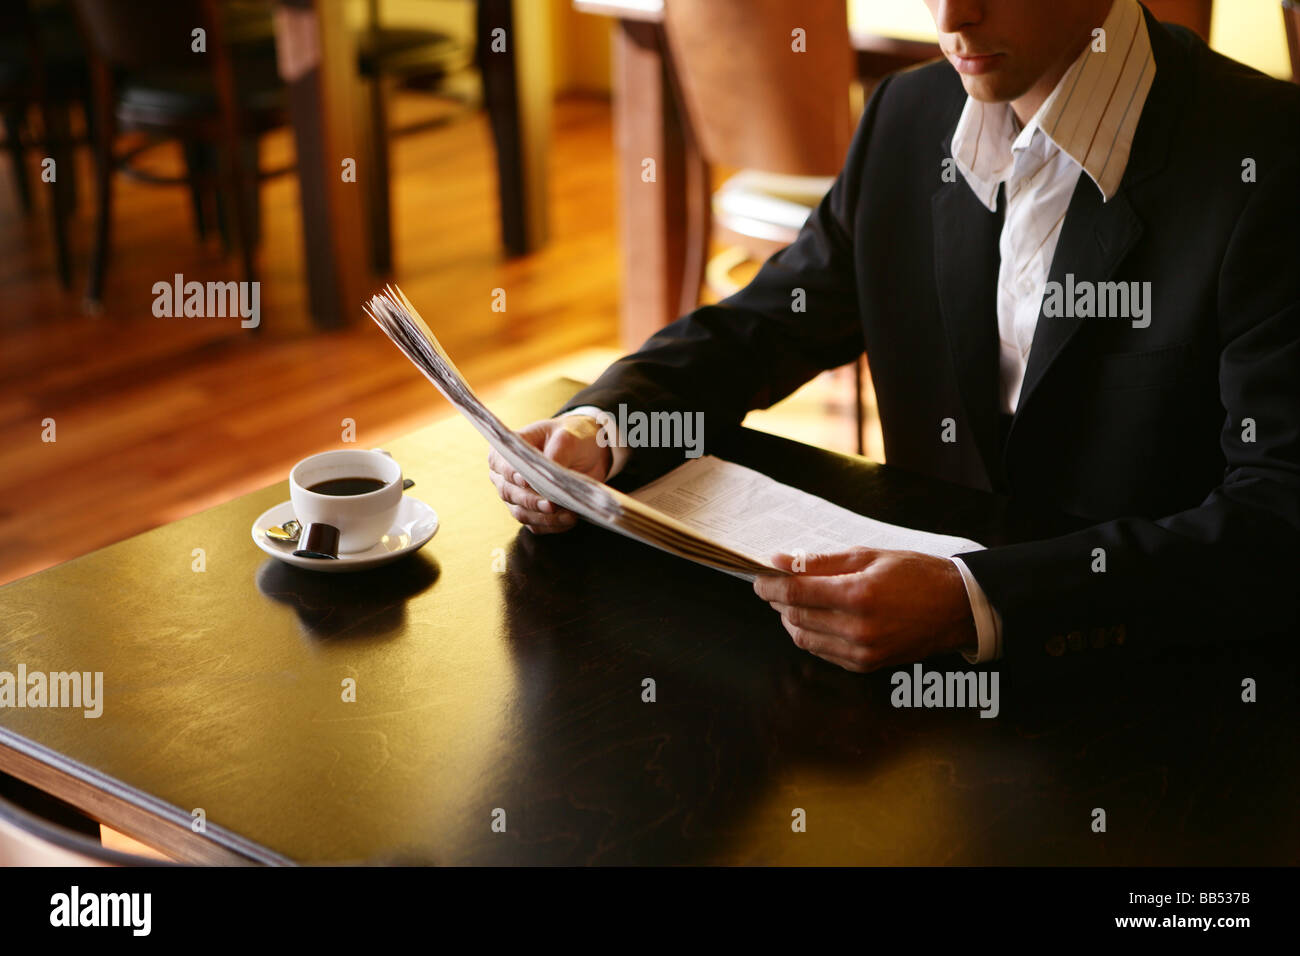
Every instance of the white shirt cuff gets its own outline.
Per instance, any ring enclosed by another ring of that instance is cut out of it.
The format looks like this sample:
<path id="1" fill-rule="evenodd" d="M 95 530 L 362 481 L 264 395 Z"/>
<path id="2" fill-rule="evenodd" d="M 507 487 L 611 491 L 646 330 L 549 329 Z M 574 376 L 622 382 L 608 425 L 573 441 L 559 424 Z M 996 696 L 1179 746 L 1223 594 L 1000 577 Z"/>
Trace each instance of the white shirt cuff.
<path id="1" fill-rule="evenodd" d="M 563 413 L 560 417 L 572 415 L 582 415 L 596 419 L 606 437 L 606 443 L 611 451 L 611 467 L 604 480 L 608 481 L 621 471 L 626 464 L 629 454 L 623 435 L 619 433 L 616 419 L 608 413 L 594 406 L 580 406 Z"/>
<path id="2" fill-rule="evenodd" d="M 992 605 L 976 579 L 965 563 L 959 557 L 950 558 L 957 567 L 962 577 L 970 603 L 977 634 L 977 651 L 973 654 L 967 651 L 962 652 L 968 663 L 975 664 L 986 662 L 1002 658 L 1002 624 L 1000 615 Z"/>

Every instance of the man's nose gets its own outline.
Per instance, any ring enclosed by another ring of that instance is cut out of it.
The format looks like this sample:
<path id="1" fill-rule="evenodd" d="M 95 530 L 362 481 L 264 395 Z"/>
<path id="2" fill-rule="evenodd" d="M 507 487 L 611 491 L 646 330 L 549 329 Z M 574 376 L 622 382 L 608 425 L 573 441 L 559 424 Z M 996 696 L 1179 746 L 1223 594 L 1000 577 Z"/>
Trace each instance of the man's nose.
<path id="1" fill-rule="evenodd" d="M 965 28 L 977 24 L 983 19 L 985 0 L 938 0 L 934 13 L 936 28 L 940 33 L 956 33 Z"/>

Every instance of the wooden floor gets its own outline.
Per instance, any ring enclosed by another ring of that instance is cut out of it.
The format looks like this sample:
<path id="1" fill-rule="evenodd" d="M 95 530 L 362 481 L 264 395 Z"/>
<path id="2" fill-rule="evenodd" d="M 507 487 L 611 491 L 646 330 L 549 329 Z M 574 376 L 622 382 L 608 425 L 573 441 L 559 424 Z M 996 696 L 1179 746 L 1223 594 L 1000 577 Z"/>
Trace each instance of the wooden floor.
<path id="1" fill-rule="evenodd" d="M 179 272 L 188 280 L 237 279 L 237 267 L 214 240 L 202 245 L 195 236 L 186 192 L 117 179 L 113 253 L 102 315 L 85 315 L 80 304 L 90 227 L 89 168 L 82 155 L 80 209 L 72 232 L 78 270 L 76 290 L 59 289 L 40 205 L 31 217 L 21 216 L 7 163 L 0 166 L 0 584 L 282 479 L 294 460 L 341 443 L 344 418 L 354 420 L 357 445 L 370 448 L 452 411 L 359 310 L 355 325 L 334 333 L 315 332 L 306 316 L 296 181 L 288 175 L 263 186 L 264 237 L 260 255 L 262 330 L 251 334 L 230 318 L 154 318 L 152 285 Z M 619 278 L 613 149 L 608 102 L 576 97 L 557 104 L 551 170 L 552 239 L 541 252 L 507 262 L 500 251 L 490 135 L 482 115 L 398 140 L 393 149 L 395 277 L 424 314 L 472 383 L 490 397 L 522 380 L 557 374 L 594 375 L 616 352 Z M 851 433 L 842 382 L 811 386 L 804 416 L 773 413 L 768 426 L 836 447 L 851 447 Z M 292 159 L 289 137 L 275 133 L 264 142 L 263 164 L 270 167 Z M 506 311 L 492 312 L 493 289 L 506 289 Z M 399 122 L 423 108 L 417 100 L 399 104 Z M 155 159 L 161 168 L 179 163 L 165 148 Z M 56 441 L 42 441 L 46 419 L 53 419 Z"/>

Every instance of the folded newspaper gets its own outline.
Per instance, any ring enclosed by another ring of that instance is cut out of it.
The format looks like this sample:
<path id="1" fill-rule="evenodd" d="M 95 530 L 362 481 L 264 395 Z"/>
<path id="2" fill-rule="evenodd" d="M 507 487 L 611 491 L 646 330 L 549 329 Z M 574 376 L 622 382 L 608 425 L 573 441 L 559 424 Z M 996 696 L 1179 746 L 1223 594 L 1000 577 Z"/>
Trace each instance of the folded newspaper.
<path id="1" fill-rule="evenodd" d="M 710 456 L 697 457 L 630 495 L 554 462 L 506 426 L 480 401 L 408 298 L 397 288 L 389 286 L 385 292 L 372 297 L 365 311 L 414 364 L 540 495 L 593 523 L 683 558 L 751 580 L 758 574 L 783 574 L 770 560 L 775 553 L 831 553 L 855 546 L 909 550 L 945 556 L 981 548 L 974 541 L 899 527 L 862 516 L 739 465 Z"/>

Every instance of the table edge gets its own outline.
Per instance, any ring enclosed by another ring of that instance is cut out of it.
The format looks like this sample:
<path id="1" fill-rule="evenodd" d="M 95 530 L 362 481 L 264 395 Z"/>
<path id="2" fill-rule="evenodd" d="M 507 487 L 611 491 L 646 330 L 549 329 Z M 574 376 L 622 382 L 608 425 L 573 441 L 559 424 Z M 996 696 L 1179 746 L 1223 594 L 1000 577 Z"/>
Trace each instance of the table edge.
<path id="1" fill-rule="evenodd" d="M 67 802 L 94 819 L 164 852 L 180 857 L 183 862 L 225 865 L 261 864 L 287 866 L 297 865 L 293 860 L 218 825 L 208 823 L 202 836 L 191 830 L 191 816 L 175 806 L 61 754 L 33 742 L 0 725 L 0 770 Z"/>

